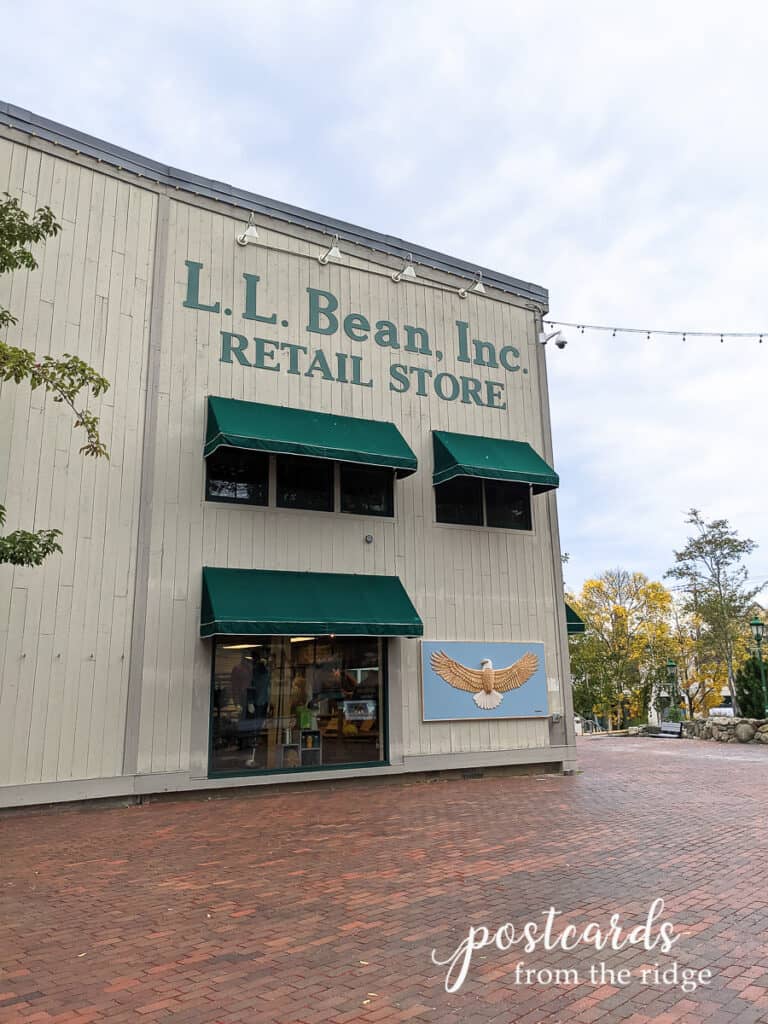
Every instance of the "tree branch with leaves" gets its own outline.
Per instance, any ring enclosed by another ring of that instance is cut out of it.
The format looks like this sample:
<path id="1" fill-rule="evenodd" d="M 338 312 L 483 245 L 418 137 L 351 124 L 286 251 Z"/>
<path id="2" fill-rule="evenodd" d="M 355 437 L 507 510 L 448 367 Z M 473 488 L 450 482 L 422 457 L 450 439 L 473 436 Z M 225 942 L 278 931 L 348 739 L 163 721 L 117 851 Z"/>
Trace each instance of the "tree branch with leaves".
<path id="1" fill-rule="evenodd" d="M 109 382 L 80 358 L 65 353 L 60 357 L 46 356 L 39 358 L 34 352 L 0 341 L 0 382 L 28 383 L 32 390 L 42 388 L 53 396 L 53 401 L 65 404 L 73 414 L 75 427 L 85 431 L 85 442 L 80 449 L 81 455 L 108 458 L 108 452 L 99 435 L 99 419 L 80 401 L 83 392 L 97 399 L 110 387 Z M 5 199 L 0 202 L 0 274 L 22 269 L 35 270 L 39 265 L 30 247 L 58 234 L 60 227 L 50 207 L 40 207 L 31 216 L 22 208 L 17 200 L 4 193 Z M 61 530 L 45 529 L 32 532 L 20 529 L 0 537 L 0 562 L 26 566 L 39 566 L 51 553 L 63 551 L 59 542 Z M 18 323 L 10 310 L 0 307 L 0 331 Z M 6 507 L 0 504 L 0 527 L 6 523 Z"/>

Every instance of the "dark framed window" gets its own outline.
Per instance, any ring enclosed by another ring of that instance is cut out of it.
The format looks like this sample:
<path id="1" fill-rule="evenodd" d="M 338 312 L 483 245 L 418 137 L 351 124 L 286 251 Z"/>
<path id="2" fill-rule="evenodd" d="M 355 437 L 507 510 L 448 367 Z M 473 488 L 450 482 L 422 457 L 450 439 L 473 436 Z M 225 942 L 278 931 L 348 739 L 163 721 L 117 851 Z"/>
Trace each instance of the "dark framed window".
<path id="1" fill-rule="evenodd" d="M 493 481 L 484 481 L 486 517 L 486 526 L 530 531 L 532 527 L 531 511 L 530 488 L 527 484 Z"/>
<path id="2" fill-rule="evenodd" d="M 435 487 L 436 509 L 436 521 L 442 523 L 492 527 L 528 531 L 532 530 L 531 494 L 529 485 L 520 483 L 493 481 L 469 477 L 459 477 Z"/>
<path id="3" fill-rule="evenodd" d="M 296 456 L 281 455 L 276 457 L 276 470 L 277 488 L 276 501 L 277 507 L 321 511 L 334 511 L 334 462 L 327 460 Z"/>
<path id="4" fill-rule="evenodd" d="M 436 508 L 437 522 L 467 525 L 483 525 L 483 509 L 482 480 L 471 477 L 457 477 L 447 482 L 435 486 Z"/>
<path id="5" fill-rule="evenodd" d="M 213 501 L 260 505 L 266 506 L 268 501 L 269 456 L 263 453 L 225 447 L 220 448 L 206 459 L 206 499 Z"/>
<path id="6" fill-rule="evenodd" d="M 252 638 L 217 638 L 213 650 L 209 771 L 210 775 L 303 770 L 335 766 L 386 763 L 387 755 L 386 640 L 380 637 L 264 636 Z"/>
<path id="7" fill-rule="evenodd" d="M 394 473 L 390 468 L 367 467 L 343 463 L 340 466 L 340 507 L 342 512 L 392 517 L 394 513 L 393 491 Z"/>
<path id="8" fill-rule="evenodd" d="M 394 470 L 386 467 L 372 467 L 292 455 L 275 455 L 235 448 L 221 448 L 206 459 L 206 500 L 246 505 L 267 506 L 273 503 L 274 507 L 300 510 L 353 513 L 362 515 L 394 517 Z M 270 475 L 273 462 L 276 482 L 275 494 L 270 501 Z M 337 466 L 339 477 L 339 502 L 335 498 Z"/>

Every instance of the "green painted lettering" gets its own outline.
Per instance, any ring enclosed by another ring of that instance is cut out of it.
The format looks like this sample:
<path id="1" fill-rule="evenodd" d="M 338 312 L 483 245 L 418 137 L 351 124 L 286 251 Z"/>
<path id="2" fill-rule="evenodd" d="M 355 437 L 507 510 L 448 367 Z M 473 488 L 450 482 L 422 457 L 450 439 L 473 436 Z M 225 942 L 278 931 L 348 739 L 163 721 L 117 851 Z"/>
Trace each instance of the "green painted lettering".
<path id="1" fill-rule="evenodd" d="M 520 364 L 510 364 L 507 353 L 510 353 L 515 359 L 519 359 L 520 353 L 517 349 L 512 346 L 506 346 L 500 350 L 498 356 L 502 366 L 509 372 L 516 372 L 520 370 Z"/>
<path id="2" fill-rule="evenodd" d="M 370 324 L 366 317 L 360 314 L 348 314 L 343 321 L 343 328 L 348 337 L 354 340 L 362 342 L 368 339 L 368 331 L 370 331 Z"/>
<path id="3" fill-rule="evenodd" d="M 503 409 L 507 409 L 507 403 L 501 400 L 504 392 L 504 384 L 492 381 L 486 381 L 486 403 L 489 408 Z"/>
<path id="4" fill-rule="evenodd" d="M 323 379 L 331 381 L 335 379 L 331 371 L 325 354 L 320 350 L 316 350 L 308 370 L 304 375 L 311 378 L 315 375 L 315 371 L 319 371 Z"/>
<path id="5" fill-rule="evenodd" d="M 460 376 L 461 386 L 461 402 L 464 404 L 474 404 L 482 406 L 484 404 L 480 393 L 481 385 L 481 381 L 471 377 Z"/>
<path id="6" fill-rule="evenodd" d="M 426 382 L 427 378 L 432 378 L 432 371 L 428 369 L 419 367 L 413 367 L 409 367 L 409 373 L 412 375 L 416 374 L 417 382 L 416 394 L 423 397 L 427 395 Z"/>
<path id="7" fill-rule="evenodd" d="M 408 368 L 402 364 L 392 364 L 390 367 L 390 378 L 389 390 L 398 393 L 403 393 L 409 390 Z"/>
<path id="8" fill-rule="evenodd" d="M 450 373 L 444 372 L 437 375 L 434 380 L 435 391 L 441 399 L 448 401 L 455 401 L 459 395 L 460 387 L 458 380 Z M 443 386 L 447 384 L 447 387 Z"/>
<path id="9" fill-rule="evenodd" d="M 457 356 L 457 361 L 464 363 L 470 363 L 468 332 L 469 323 L 461 321 L 456 321 L 456 325 L 458 329 L 459 347 L 459 352 Z"/>
<path id="10" fill-rule="evenodd" d="M 306 289 L 309 296 L 309 322 L 306 328 L 306 332 L 328 335 L 335 333 L 338 329 L 338 320 L 334 313 L 338 306 L 338 301 L 333 294 L 327 291 L 316 289 L 310 287 Z M 325 323 L 321 323 L 321 317 L 325 319 Z"/>
<path id="11" fill-rule="evenodd" d="M 254 338 L 255 352 L 253 366 L 257 368 L 275 371 L 280 371 L 280 364 L 270 364 L 275 357 L 278 349 L 278 343 L 267 339 L 258 338 Z M 265 347 L 270 345 L 270 349 Z"/>
<path id="12" fill-rule="evenodd" d="M 387 320 L 381 320 L 376 322 L 376 332 L 374 336 L 374 340 L 379 346 L 399 349 L 398 334 L 395 324 Z"/>
<path id="13" fill-rule="evenodd" d="M 221 331 L 221 337 L 222 343 L 220 359 L 219 361 L 225 363 L 232 363 L 232 355 L 234 355 L 238 362 L 242 365 L 247 366 L 251 365 L 244 354 L 244 349 L 246 349 L 248 344 L 248 339 L 242 335 L 229 332 Z"/>
<path id="14" fill-rule="evenodd" d="M 199 300 L 200 280 L 200 272 L 204 265 L 198 262 L 186 260 L 185 264 L 187 268 L 187 291 L 186 298 L 183 303 L 184 307 L 206 311 L 214 313 L 219 313 L 220 309 L 220 304 L 218 301 L 212 304 L 201 304 Z"/>
<path id="15" fill-rule="evenodd" d="M 289 365 L 286 373 L 297 375 L 301 374 L 298 363 L 299 359 L 299 353 L 307 354 L 308 350 L 306 347 L 300 345 L 287 342 L 283 342 L 280 346 L 280 350 L 287 350 L 289 353 Z"/>
<path id="16" fill-rule="evenodd" d="M 342 352 L 336 353 L 337 370 L 336 381 L 344 383 L 349 383 L 347 376 L 347 354 Z"/>
<path id="17" fill-rule="evenodd" d="M 269 324 L 275 324 L 277 319 L 276 312 L 269 317 L 257 315 L 257 286 L 261 277 L 252 274 L 244 273 L 242 278 L 246 281 L 245 296 L 245 309 L 242 314 L 242 318 L 258 321 Z"/>
<path id="18" fill-rule="evenodd" d="M 406 351 L 427 355 L 432 355 L 429 343 L 429 337 L 427 331 L 422 328 L 405 325 L 404 328 L 406 335 L 406 343 L 404 347 Z M 418 337 L 418 345 L 416 342 Z"/>
<path id="19" fill-rule="evenodd" d="M 498 364 L 496 358 L 495 346 L 490 342 L 473 339 L 474 355 L 473 363 L 476 365 L 497 368 Z"/>
<path id="20" fill-rule="evenodd" d="M 357 355 L 353 355 L 349 357 L 352 364 L 352 376 L 351 383 L 366 387 L 372 387 L 373 383 L 372 379 L 365 381 L 361 380 L 362 362 L 362 357 Z"/>

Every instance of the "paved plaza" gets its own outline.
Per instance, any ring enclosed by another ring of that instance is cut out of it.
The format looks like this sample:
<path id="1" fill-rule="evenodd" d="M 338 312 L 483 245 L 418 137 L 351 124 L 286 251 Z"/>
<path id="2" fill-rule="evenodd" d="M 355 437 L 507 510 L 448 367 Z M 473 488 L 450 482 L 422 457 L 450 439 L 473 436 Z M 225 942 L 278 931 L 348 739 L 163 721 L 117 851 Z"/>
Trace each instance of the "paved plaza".
<path id="1" fill-rule="evenodd" d="M 692 741 L 603 738 L 580 740 L 580 773 L 574 777 L 533 775 L 264 789 L 233 796 L 154 802 L 143 806 L 16 814 L 0 819 L 0 1022 L 167 1022 L 171 1024 L 325 1024 L 408 1022 L 428 1024 L 583 1024 L 615 1021 L 630 1024 L 751 1024 L 768 1021 L 768 888 L 768 749 Z M 474 926 L 494 932 L 505 923 L 541 922 L 551 906 L 560 912 L 557 929 L 597 922 L 606 931 L 614 913 L 630 928 L 644 922 L 658 897 L 679 939 L 670 953 L 631 944 L 618 951 L 580 944 L 570 951 L 476 949 L 462 987 L 445 991 L 446 968 L 433 965 L 430 953 L 447 960 Z"/>

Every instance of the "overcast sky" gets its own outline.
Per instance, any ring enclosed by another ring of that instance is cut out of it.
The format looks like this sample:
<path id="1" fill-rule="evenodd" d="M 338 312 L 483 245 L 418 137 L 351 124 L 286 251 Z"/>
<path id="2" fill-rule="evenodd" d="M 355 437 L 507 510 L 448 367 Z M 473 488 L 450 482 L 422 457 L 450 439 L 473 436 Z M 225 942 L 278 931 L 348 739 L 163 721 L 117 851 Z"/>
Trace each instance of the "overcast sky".
<path id="1" fill-rule="evenodd" d="M 565 575 L 569 586 L 617 564 L 659 578 L 686 537 L 685 513 L 692 505 L 730 522 L 761 545 L 749 568 L 755 578 L 768 578 L 768 478 L 765 447 L 768 376 L 768 134 L 766 130 L 768 5 L 758 2 L 524 2 L 325 0 L 94 3 L 0 0 L 7 41 L 0 70 L 0 98 L 178 167 L 411 240 L 548 287 L 552 319 L 678 330 L 766 331 L 766 342 L 660 339 L 569 331 L 567 349 L 548 349 L 562 545 L 572 556 Z"/>

